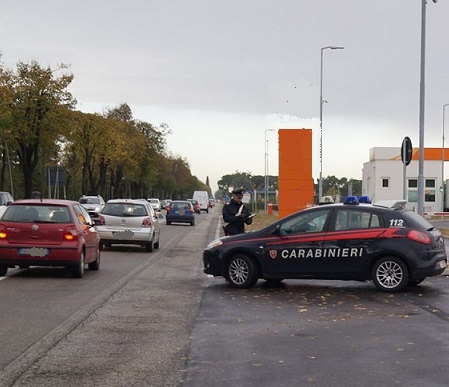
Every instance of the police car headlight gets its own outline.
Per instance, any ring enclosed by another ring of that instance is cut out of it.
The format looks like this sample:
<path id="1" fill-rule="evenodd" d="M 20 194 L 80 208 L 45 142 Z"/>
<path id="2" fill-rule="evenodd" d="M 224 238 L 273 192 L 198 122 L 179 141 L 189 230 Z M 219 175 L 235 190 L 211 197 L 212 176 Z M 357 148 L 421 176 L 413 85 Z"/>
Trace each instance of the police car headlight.
<path id="1" fill-rule="evenodd" d="M 217 239 L 215 240 L 214 240 L 207 245 L 206 249 L 212 249 L 219 246 L 223 244 L 222 240 L 221 239 Z"/>

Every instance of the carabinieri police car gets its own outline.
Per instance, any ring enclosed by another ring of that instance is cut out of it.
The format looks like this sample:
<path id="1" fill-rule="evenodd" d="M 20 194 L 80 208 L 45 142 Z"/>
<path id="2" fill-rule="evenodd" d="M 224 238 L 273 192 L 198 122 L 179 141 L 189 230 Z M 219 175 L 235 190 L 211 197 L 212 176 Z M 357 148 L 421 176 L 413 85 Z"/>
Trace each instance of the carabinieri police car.
<path id="1" fill-rule="evenodd" d="M 203 251 L 204 273 L 215 276 L 222 276 L 235 288 L 249 288 L 255 285 L 259 278 L 272 282 L 279 282 L 285 279 L 323 279 L 372 281 L 380 291 L 397 292 L 403 290 L 406 286 L 419 284 L 427 277 L 442 274 L 447 266 L 447 257 L 444 240 L 441 232 L 416 212 L 400 207 L 389 208 L 374 204 L 360 204 L 356 197 L 348 197 L 344 204 L 330 204 L 309 208 L 288 216 L 260 230 L 213 240 Z"/>

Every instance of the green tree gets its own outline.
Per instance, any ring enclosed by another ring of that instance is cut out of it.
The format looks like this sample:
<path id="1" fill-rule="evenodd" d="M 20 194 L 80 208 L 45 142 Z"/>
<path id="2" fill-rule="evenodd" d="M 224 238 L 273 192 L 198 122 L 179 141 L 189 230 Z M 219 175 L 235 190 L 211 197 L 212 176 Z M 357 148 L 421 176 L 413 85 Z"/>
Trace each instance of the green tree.
<path id="1" fill-rule="evenodd" d="M 62 64 L 53 69 L 49 67 L 44 68 L 34 61 L 29 63 L 18 62 L 15 72 L 5 69 L 1 63 L 0 72 L 0 83 L 1 94 L 7 97 L 6 101 L 7 107 L 3 101 L 2 106 L 7 111 L 3 113 L 1 122 L 3 135 L 11 143 L 11 148 L 17 155 L 22 174 L 25 197 L 30 197 L 33 189 L 33 182 L 42 186 L 43 176 L 38 180 L 35 172 L 41 157 L 56 157 L 58 152 L 58 142 L 64 133 L 66 121 L 70 111 L 74 106 L 76 102 L 67 88 L 73 79 L 73 75 L 65 72 L 69 67 Z"/>
<path id="2" fill-rule="evenodd" d="M 336 178 L 338 177 L 332 175 L 327 177 L 323 179 L 323 196 L 332 196 L 333 198 L 337 198 L 339 194 L 343 198 L 347 196 L 349 191 L 349 187 L 352 186 L 352 195 L 361 196 L 362 192 L 362 181 L 351 178 L 349 180 L 345 177 L 341 178 Z M 315 185 L 315 190 L 316 194 L 315 197 L 318 201 L 318 194 L 317 196 L 318 188 L 318 179 Z"/>
<path id="3" fill-rule="evenodd" d="M 250 191 L 253 189 L 253 185 L 252 176 L 250 173 L 237 171 L 233 174 L 225 175 L 221 177 L 221 178 L 218 182 L 218 186 L 223 190 L 227 192 L 232 189 L 238 187 L 243 187 L 245 190 Z"/>

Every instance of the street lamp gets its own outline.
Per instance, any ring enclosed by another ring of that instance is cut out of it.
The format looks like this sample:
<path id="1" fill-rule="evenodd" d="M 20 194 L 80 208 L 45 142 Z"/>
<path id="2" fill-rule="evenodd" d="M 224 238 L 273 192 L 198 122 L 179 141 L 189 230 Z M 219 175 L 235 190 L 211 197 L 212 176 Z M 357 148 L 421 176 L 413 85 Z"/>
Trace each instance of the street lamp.
<path id="1" fill-rule="evenodd" d="M 449 104 L 445 104 L 443 105 L 442 114 L 442 184 L 442 211 L 444 212 L 445 208 L 444 204 L 445 200 L 445 196 L 444 177 L 444 171 L 445 151 L 445 109 Z"/>
<path id="2" fill-rule="evenodd" d="M 276 130 L 272 129 L 266 129 L 265 132 L 265 170 L 264 189 L 265 187 L 264 194 L 264 208 L 265 212 L 267 212 L 267 208 L 268 188 L 269 179 L 268 174 L 268 147 L 267 132 L 272 132 Z"/>
<path id="3" fill-rule="evenodd" d="M 418 176 L 418 193 L 417 210 L 418 214 L 423 215 L 424 209 L 424 118 L 425 96 L 425 47 L 426 25 L 426 8 L 427 0 L 422 0 L 421 25 L 421 45 L 420 68 L 420 99 L 419 104 L 420 108 L 419 115 L 419 153 Z M 435 4 L 437 0 L 432 0 Z"/>
<path id="4" fill-rule="evenodd" d="M 323 100 L 323 94 L 322 96 L 323 86 L 323 51 L 326 49 L 333 49 L 331 50 L 340 49 L 345 49 L 341 46 L 327 46 L 322 48 L 321 49 L 321 56 L 320 79 L 320 164 L 319 187 L 319 195 L 318 199 L 320 200 L 322 196 L 323 192 L 322 168 L 322 123 L 323 107 L 323 103 L 328 102 Z"/>

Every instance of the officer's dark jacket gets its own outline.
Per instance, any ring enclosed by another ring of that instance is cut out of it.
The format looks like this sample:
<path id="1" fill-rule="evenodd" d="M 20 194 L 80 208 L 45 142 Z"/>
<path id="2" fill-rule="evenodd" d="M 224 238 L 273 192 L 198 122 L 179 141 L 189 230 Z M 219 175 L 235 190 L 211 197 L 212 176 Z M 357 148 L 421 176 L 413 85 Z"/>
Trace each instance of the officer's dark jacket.
<path id="1" fill-rule="evenodd" d="M 252 223 L 252 218 L 248 218 L 250 214 L 250 212 L 243 203 L 240 204 L 231 199 L 231 201 L 223 207 L 222 213 L 224 222 L 228 224 L 224 227 L 225 235 L 234 235 L 246 232 L 244 228 L 245 223 L 249 225 Z M 236 216 L 239 210 L 243 204 L 242 212 L 243 216 Z"/>

